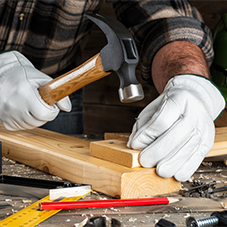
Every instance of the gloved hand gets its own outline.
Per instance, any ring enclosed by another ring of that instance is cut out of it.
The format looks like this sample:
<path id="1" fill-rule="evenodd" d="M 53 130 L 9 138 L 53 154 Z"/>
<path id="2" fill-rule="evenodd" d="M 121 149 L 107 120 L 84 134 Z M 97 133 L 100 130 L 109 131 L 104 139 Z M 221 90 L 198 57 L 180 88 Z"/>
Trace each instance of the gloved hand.
<path id="1" fill-rule="evenodd" d="M 142 150 L 139 160 L 143 167 L 156 167 L 157 174 L 164 178 L 168 178 L 173 176 L 179 181 L 185 181 L 189 179 L 199 166 L 212 147 L 214 142 L 215 132 L 214 121 L 219 115 L 225 107 L 225 100 L 220 92 L 212 83 L 212 82 L 204 77 L 196 75 L 178 75 L 169 80 L 162 94 L 145 108 L 140 114 L 134 126 L 127 145 L 131 148 Z"/>
<path id="2" fill-rule="evenodd" d="M 51 106 L 45 103 L 42 99 L 38 92 L 37 88 L 43 85 L 51 80 L 51 78 L 45 74 L 34 68 L 30 61 L 17 51 L 10 51 L 0 54 L 0 119 L 2 123 L 6 129 L 11 130 L 31 129 L 42 125 L 49 121 L 53 120 L 59 114 L 60 109 L 69 112 L 71 109 L 71 103 L 68 97 L 66 97 L 58 102 L 57 104 Z"/>

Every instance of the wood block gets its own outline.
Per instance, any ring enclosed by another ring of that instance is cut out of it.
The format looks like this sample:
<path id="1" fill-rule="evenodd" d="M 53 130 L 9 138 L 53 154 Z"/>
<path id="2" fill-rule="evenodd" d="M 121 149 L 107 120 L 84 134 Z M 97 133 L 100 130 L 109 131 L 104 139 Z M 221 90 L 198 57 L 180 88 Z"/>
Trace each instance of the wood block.
<path id="1" fill-rule="evenodd" d="M 104 139 L 107 140 L 117 139 L 120 140 L 128 141 L 128 139 L 130 135 L 130 133 L 108 133 L 108 132 L 104 134 Z"/>
<path id="2" fill-rule="evenodd" d="M 126 145 L 127 143 L 127 138 L 128 140 L 127 134 L 120 135 L 120 133 L 108 133 L 107 139 L 108 138 L 113 138 L 115 139 L 104 140 L 106 141 L 101 141 L 91 142 L 90 147 L 90 154 L 95 157 L 122 165 L 130 168 L 139 167 L 140 165 L 139 161 L 139 157 L 140 151 L 138 150 L 129 149 Z M 214 145 L 206 157 L 211 157 L 227 155 L 227 127 L 219 127 L 221 128 L 216 128 L 216 132 Z"/>
<path id="3" fill-rule="evenodd" d="M 216 127 L 215 131 L 216 131 L 214 144 L 212 148 L 208 154 L 207 153 L 206 157 L 210 157 L 223 156 L 227 155 L 227 127 Z"/>
<path id="4" fill-rule="evenodd" d="M 38 128 L 33 130 L 30 130 L 14 132 L 8 131 L 1 126 L 0 127 L 0 140 L 2 143 L 2 151 L 4 156 L 19 162 L 60 177 L 69 181 L 78 183 L 91 184 L 93 189 L 113 197 L 120 198 L 136 198 L 159 195 L 180 190 L 181 183 L 172 178 L 165 179 L 156 175 L 155 168 L 148 168 L 148 169 L 140 167 L 136 168 L 129 168 L 113 163 L 93 157 L 89 153 L 89 141 L 88 141 Z"/>
<path id="5" fill-rule="evenodd" d="M 140 151 L 138 150 L 129 149 L 126 145 L 127 141 L 125 140 L 118 139 L 113 139 L 111 140 L 107 140 L 91 142 L 90 145 L 90 155 L 94 157 L 100 158 L 104 160 L 108 160 L 108 161 L 122 165 L 130 168 L 139 167 L 140 167 L 139 159 L 138 159 Z"/>

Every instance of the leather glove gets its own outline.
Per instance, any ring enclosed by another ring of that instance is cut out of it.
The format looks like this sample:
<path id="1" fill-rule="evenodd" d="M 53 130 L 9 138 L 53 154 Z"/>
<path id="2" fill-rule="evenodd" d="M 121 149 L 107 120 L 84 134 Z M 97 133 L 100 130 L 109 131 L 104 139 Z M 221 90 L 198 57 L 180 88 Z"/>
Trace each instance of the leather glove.
<path id="1" fill-rule="evenodd" d="M 127 145 L 131 148 L 142 150 L 139 157 L 139 161 L 143 167 L 152 167 L 156 166 L 156 173 L 162 177 L 167 178 L 174 176 L 179 181 L 187 181 L 197 169 L 207 154 L 213 146 L 215 134 L 215 129 L 213 121 L 216 119 L 225 107 L 225 99 L 217 88 L 213 85 L 211 81 L 204 77 L 196 75 L 178 75 L 169 80 L 162 94 L 152 102 L 140 113 L 134 126 Z"/>
<path id="2" fill-rule="evenodd" d="M 55 104 L 51 106 L 45 103 L 42 99 L 38 92 L 37 88 L 52 80 L 50 77 L 36 69 L 31 63 L 30 61 L 17 51 L 10 51 L 0 54 L 0 119 L 5 128 L 9 130 L 14 130 L 31 129 L 42 125 L 49 121 L 53 120 L 59 113 L 60 109 L 67 112 L 71 111 L 71 103 L 68 97 L 66 97 Z"/>

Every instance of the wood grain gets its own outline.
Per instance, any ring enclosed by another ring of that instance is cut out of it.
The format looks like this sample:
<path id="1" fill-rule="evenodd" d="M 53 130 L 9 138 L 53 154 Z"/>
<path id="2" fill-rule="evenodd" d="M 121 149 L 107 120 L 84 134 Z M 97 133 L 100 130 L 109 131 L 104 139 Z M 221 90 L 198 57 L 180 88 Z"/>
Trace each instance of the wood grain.
<path id="1" fill-rule="evenodd" d="M 40 94 L 43 99 L 47 104 L 52 105 L 63 98 L 69 95 L 78 90 L 86 85 L 91 83 L 104 77 L 110 74 L 110 72 L 105 72 L 103 69 L 101 57 L 99 53 L 78 67 L 52 80 L 38 89 Z"/>
<path id="2" fill-rule="evenodd" d="M 1 126 L 0 127 L 0 140 L 2 143 L 2 152 L 4 156 L 24 164 L 60 177 L 67 180 L 78 183 L 91 184 L 93 189 L 113 197 L 120 198 L 137 198 L 158 195 L 180 190 L 181 183 L 172 178 L 165 179 L 156 175 L 155 168 L 146 169 L 141 167 L 137 168 L 129 168 L 90 156 L 89 151 L 89 142 L 84 140 L 38 128 L 33 130 L 14 132 L 8 131 Z"/>
<path id="3" fill-rule="evenodd" d="M 140 151 L 138 150 L 134 150 L 130 149 L 126 146 L 127 142 L 127 134 L 125 133 L 121 135 L 121 133 L 113 133 L 112 136 L 115 139 L 111 139 L 111 134 L 111 133 L 108 133 L 107 136 L 108 140 L 91 142 L 90 147 L 90 154 L 95 157 L 122 165 L 130 168 L 139 167 L 140 165 L 139 161 L 139 157 Z M 215 142 L 212 148 L 205 158 L 208 158 L 218 156 L 222 156 L 227 155 L 227 127 L 216 128 Z"/>
<path id="4" fill-rule="evenodd" d="M 117 139 L 120 140 L 128 141 L 128 139 L 130 135 L 130 133 L 112 133 L 106 132 L 104 135 L 104 139 L 107 140 Z"/>
<path id="5" fill-rule="evenodd" d="M 131 168 L 140 167 L 139 158 L 140 151 L 136 150 L 130 149 L 126 146 L 127 142 L 126 140 L 116 139 L 112 139 L 114 140 L 97 141 L 93 142 L 90 143 L 90 155 L 94 157 L 95 157 L 122 165 Z"/>

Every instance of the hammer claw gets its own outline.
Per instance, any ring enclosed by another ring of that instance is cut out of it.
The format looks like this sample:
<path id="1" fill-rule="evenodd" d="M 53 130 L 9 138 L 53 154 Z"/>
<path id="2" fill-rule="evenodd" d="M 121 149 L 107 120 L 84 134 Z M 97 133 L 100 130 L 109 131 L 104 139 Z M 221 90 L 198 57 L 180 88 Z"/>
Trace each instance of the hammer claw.
<path id="1" fill-rule="evenodd" d="M 120 101 L 126 103 L 141 100 L 144 96 L 142 87 L 137 80 L 135 74 L 135 70 L 139 60 L 137 49 L 134 41 L 128 30 L 118 21 L 110 17 L 97 14 L 90 14 L 88 13 L 84 15 L 87 17 L 100 27 L 107 37 L 108 43 L 99 53 L 78 67 L 65 74 L 58 77 L 49 82 L 38 89 L 41 96 L 47 104 L 51 105 L 70 94 L 90 83 L 106 76 L 112 71 L 116 71 L 120 80 L 120 87 L 119 89 Z"/>
<path id="2" fill-rule="evenodd" d="M 144 95 L 142 87 L 136 79 L 135 70 L 138 63 L 139 59 L 137 48 L 132 36 L 123 24 L 116 20 L 110 17 L 97 14 L 85 14 L 89 19 L 93 21 L 96 25 L 100 27 L 107 37 L 108 43 L 100 52 L 104 71 L 116 71 L 119 77 L 120 81 L 119 95 L 121 102 L 126 103 L 137 101 L 143 99 Z"/>

